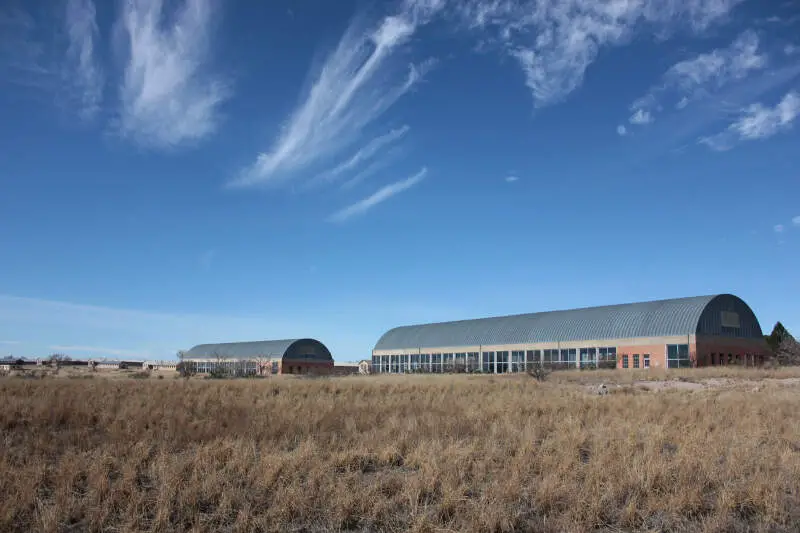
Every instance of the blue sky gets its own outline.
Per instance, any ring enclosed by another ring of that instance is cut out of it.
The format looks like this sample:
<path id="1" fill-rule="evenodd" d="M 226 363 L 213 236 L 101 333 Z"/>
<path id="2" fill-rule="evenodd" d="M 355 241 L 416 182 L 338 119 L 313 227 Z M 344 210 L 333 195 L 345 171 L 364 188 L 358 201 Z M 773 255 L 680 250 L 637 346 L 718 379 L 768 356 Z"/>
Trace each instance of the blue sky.
<path id="1" fill-rule="evenodd" d="M 395 325 L 733 291 L 752 306 L 766 331 L 778 320 L 800 334 L 800 204 L 800 9 L 794 1 L 739 0 L 491 0 L 321 1 L 223 2 L 219 0 L 40 1 L 9 0 L 0 7 L 0 352 L 43 356 L 58 350 L 76 356 L 168 357 L 197 343 L 313 336 L 328 344 L 338 361 L 365 358 L 382 332 Z"/>

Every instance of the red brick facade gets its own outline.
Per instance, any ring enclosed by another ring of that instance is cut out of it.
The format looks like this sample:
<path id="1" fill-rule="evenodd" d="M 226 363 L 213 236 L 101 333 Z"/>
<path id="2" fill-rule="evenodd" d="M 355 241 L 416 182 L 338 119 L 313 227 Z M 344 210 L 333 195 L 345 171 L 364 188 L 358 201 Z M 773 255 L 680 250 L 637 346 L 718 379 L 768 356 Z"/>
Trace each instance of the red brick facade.
<path id="1" fill-rule="evenodd" d="M 628 369 L 635 369 L 634 363 L 636 359 L 634 356 L 638 355 L 639 369 L 645 368 L 645 356 L 648 356 L 649 362 L 649 368 L 667 368 L 666 353 L 666 344 L 650 344 L 648 345 L 630 345 L 617 347 L 617 368 L 624 368 L 624 357 L 628 355 Z"/>
<path id="2" fill-rule="evenodd" d="M 284 360 L 278 363 L 278 374 L 285 374 L 312 375 L 329 375 L 333 373 L 334 367 L 333 361 Z"/>
<path id="3" fill-rule="evenodd" d="M 757 339 L 750 339 L 719 337 L 701 337 L 683 344 L 688 344 L 692 367 L 698 367 L 728 365 L 756 366 L 763 364 L 768 355 L 768 349 L 765 341 Z M 618 347 L 617 351 L 618 357 L 617 368 L 624 369 L 624 357 L 628 356 L 628 364 L 627 369 L 635 369 L 635 356 L 639 356 L 639 370 L 644 368 L 645 355 L 649 356 L 649 368 L 668 368 L 667 361 L 667 344 L 646 344 L 644 345 L 623 345 Z"/>
<path id="4" fill-rule="evenodd" d="M 757 339 L 742 339 L 718 337 L 700 337 L 695 344 L 696 366 L 708 366 L 731 365 L 757 366 L 763 363 L 768 355 L 768 348 L 765 341 Z"/>

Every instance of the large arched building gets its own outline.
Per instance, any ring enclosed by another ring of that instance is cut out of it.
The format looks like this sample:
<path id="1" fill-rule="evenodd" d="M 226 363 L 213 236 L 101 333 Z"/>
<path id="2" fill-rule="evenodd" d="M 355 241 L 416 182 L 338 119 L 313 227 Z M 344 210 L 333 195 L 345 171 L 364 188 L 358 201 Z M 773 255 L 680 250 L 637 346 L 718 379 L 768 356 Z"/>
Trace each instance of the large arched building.
<path id="1" fill-rule="evenodd" d="M 612 367 L 623 368 L 679 368 L 699 366 L 737 364 L 761 364 L 768 351 L 757 317 L 744 301 L 734 295 L 723 294 L 567 310 L 399 327 L 389 330 L 377 341 L 372 354 L 372 372 L 383 373 L 463 371 L 497 373 L 523 371 L 535 364 L 582 368 Z"/>
<path id="2" fill-rule="evenodd" d="M 198 345 L 185 352 L 183 361 L 199 373 L 209 373 L 217 369 L 225 370 L 229 373 L 249 375 L 280 374 L 302 374 L 325 375 L 333 373 L 334 361 L 329 349 L 318 340 L 307 338 L 282 340 L 209 344 Z"/>

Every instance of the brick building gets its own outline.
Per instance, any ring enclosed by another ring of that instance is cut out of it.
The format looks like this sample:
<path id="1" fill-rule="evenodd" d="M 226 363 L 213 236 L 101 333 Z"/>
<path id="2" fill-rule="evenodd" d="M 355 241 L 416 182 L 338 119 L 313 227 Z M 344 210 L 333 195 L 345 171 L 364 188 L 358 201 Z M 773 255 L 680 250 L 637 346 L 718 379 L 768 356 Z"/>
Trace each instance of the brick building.
<path id="1" fill-rule="evenodd" d="M 328 348 L 317 339 L 298 339 L 210 344 L 197 345 L 184 354 L 184 363 L 192 366 L 193 370 L 199 373 L 209 373 L 217 369 L 236 375 L 306 374 L 315 375 L 327 375 L 333 373 L 334 361 Z"/>
<path id="2" fill-rule="evenodd" d="M 567 310 L 398 327 L 388 331 L 379 340 L 373 349 L 371 371 L 375 373 L 437 372 L 457 371 L 499 373 L 524 371 L 532 365 L 582 368 L 615 367 L 623 369 L 674 368 L 733 364 L 760 365 L 769 352 L 756 316 L 746 303 L 735 295 L 723 294 Z"/>

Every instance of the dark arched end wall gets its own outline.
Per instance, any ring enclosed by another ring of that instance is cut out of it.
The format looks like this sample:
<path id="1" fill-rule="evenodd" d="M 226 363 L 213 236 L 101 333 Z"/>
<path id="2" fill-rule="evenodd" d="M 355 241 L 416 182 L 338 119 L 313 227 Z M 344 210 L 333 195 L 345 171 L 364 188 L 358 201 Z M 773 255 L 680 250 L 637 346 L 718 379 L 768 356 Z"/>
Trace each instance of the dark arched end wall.
<path id="1" fill-rule="evenodd" d="M 755 314 L 748 304 L 738 297 L 730 294 L 723 294 L 715 297 L 706 305 L 698 321 L 696 336 L 696 365 L 701 366 L 712 366 L 734 364 L 760 364 L 768 354 L 768 348 L 761 327 Z"/>
<path id="2" fill-rule="evenodd" d="M 307 338 L 297 340 L 287 347 L 281 359 L 281 368 L 280 372 L 286 374 L 328 374 L 332 373 L 334 365 L 334 361 L 331 353 L 325 345 L 316 339 Z"/>
<path id="3" fill-rule="evenodd" d="M 705 307 L 698 321 L 697 330 L 697 335 L 715 336 L 754 339 L 763 339 L 762 330 L 754 312 L 743 300 L 736 296 L 729 294 L 715 296 Z"/>

